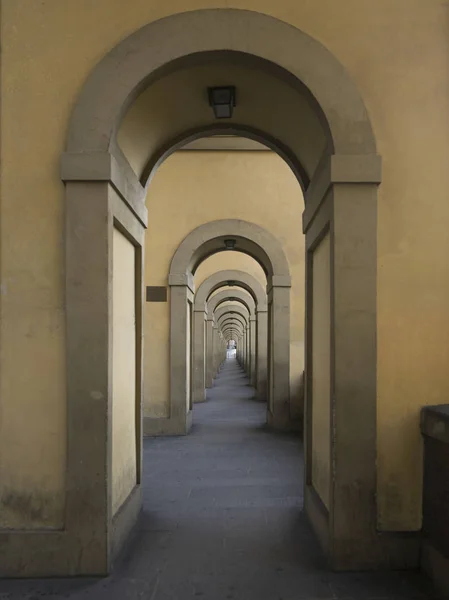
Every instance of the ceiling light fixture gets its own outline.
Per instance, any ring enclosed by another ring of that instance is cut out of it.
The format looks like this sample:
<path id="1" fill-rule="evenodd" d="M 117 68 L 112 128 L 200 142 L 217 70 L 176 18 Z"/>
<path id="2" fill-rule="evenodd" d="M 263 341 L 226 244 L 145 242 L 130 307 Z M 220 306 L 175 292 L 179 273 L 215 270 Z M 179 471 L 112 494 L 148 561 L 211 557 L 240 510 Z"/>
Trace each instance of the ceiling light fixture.
<path id="1" fill-rule="evenodd" d="M 216 119 L 231 118 L 233 114 L 233 109 L 236 105 L 236 88 L 233 86 L 222 86 L 218 87 L 212 87 L 208 88 L 209 103 L 213 110 Z"/>
<path id="2" fill-rule="evenodd" d="M 226 239 L 225 238 L 224 243 L 226 250 L 232 250 L 235 248 L 236 244 L 236 239 Z"/>

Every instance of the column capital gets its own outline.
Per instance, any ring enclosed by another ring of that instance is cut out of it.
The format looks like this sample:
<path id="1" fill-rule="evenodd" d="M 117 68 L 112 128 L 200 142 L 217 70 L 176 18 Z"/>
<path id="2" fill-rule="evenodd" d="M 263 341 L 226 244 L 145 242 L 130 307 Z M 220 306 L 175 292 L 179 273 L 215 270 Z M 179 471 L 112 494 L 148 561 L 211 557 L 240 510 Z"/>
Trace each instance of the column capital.
<path id="1" fill-rule="evenodd" d="M 168 278 L 168 282 L 169 286 L 187 286 L 194 294 L 195 290 L 193 275 L 190 273 L 170 273 Z"/>
<path id="2" fill-rule="evenodd" d="M 380 156 L 376 154 L 365 154 L 361 155 L 327 155 L 321 162 L 305 194 L 305 209 L 302 216 L 303 224 L 303 233 L 307 231 L 328 192 L 333 186 L 338 185 L 356 184 L 379 185 L 382 180 L 382 160 Z"/>
<path id="3" fill-rule="evenodd" d="M 81 152 L 79 153 L 63 153 L 60 162 L 60 173 L 61 179 L 64 183 L 83 182 L 90 182 L 94 183 L 101 182 L 109 183 L 129 207 L 142 224 L 147 228 L 148 220 L 148 213 L 145 203 L 145 190 L 126 160 L 114 156 L 109 152 Z"/>

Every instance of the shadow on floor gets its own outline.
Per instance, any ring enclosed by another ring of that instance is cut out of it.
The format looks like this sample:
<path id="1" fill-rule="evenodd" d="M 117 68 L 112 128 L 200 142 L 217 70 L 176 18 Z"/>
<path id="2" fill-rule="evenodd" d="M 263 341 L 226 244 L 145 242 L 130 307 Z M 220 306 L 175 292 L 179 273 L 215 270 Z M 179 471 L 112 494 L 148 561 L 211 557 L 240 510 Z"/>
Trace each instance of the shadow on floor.
<path id="1" fill-rule="evenodd" d="M 419 573 L 334 573 L 329 571 L 303 512 L 303 465 L 301 444 L 295 436 L 272 433 L 265 427 L 265 406 L 253 400 L 254 392 L 234 358 L 225 363 L 208 394 L 208 402 L 194 406 L 194 427 L 188 437 L 146 439 L 144 443 L 143 514 L 136 536 L 125 555 L 119 560 L 111 576 L 103 579 L 0 581 L 0 600 L 54 598 L 124 600 L 128 599 L 171 600 L 433 600 L 426 581 Z"/>

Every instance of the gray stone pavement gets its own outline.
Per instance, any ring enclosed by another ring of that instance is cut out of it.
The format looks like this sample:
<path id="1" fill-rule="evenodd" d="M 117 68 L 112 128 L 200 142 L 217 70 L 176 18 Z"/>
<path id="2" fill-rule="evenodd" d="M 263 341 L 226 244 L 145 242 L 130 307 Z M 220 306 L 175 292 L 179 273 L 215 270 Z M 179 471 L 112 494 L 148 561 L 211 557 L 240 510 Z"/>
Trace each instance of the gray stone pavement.
<path id="1" fill-rule="evenodd" d="M 53 598 L 126 600 L 131 599 L 162 600 L 428 600 L 434 599 L 424 578 L 419 573 L 333 573 L 327 567 L 302 510 L 302 485 L 303 471 L 301 445 L 295 436 L 269 432 L 265 426 L 265 406 L 253 400 L 254 392 L 238 363 L 232 359 L 225 364 L 208 393 L 208 402 L 194 406 L 194 426 L 188 437 L 146 439 L 144 445 L 144 507 L 142 519 L 133 541 L 110 577 L 103 579 L 0 581 L 0 599 L 28 599 Z"/>

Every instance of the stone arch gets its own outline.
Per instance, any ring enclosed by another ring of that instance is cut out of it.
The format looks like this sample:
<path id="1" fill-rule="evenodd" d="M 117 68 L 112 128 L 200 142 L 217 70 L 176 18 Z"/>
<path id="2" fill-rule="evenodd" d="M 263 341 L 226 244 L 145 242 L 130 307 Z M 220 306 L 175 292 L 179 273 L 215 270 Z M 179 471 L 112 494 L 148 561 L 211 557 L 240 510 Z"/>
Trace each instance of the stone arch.
<path id="1" fill-rule="evenodd" d="M 280 243 L 271 233 L 256 224 L 241 220 L 233 219 L 223 219 L 201 225 L 188 234 L 176 251 L 171 262 L 169 274 L 169 285 L 176 285 L 184 284 L 193 287 L 193 275 L 201 261 L 213 254 L 225 249 L 224 242 L 225 238 L 233 238 L 236 242 L 235 250 L 249 254 L 261 265 L 267 276 L 268 286 L 279 285 L 290 288 L 290 274 L 287 259 Z"/>
<path id="2" fill-rule="evenodd" d="M 234 338 L 238 341 L 242 339 L 242 335 L 241 331 L 237 327 L 230 325 L 229 325 L 224 328 L 222 332 L 224 337 L 227 341 Z"/>
<path id="3" fill-rule="evenodd" d="M 224 327 L 222 331 L 224 335 L 225 334 L 229 332 L 237 332 L 241 337 L 242 333 L 241 330 L 237 327 L 233 325 L 229 325 L 225 327 Z"/>
<path id="4" fill-rule="evenodd" d="M 266 146 L 279 155 L 291 169 L 304 193 L 310 182 L 310 178 L 293 151 L 279 140 L 253 127 L 234 123 L 228 124 L 213 125 L 192 129 L 172 139 L 161 147 L 156 150 L 154 154 L 147 163 L 140 179 L 141 185 L 147 188 L 158 168 L 161 164 L 175 152 L 187 144 L 202 138 L 219 135 L 233 135 L 249 139 L 260 143 Z"/>
<path id="5" fill-rule="evenodd" d="M 242 317 L 236 316 L 224 316 L 220 322 L 219 327 L 222 332 L 229 326 L 238 328 L 242 335 L 247 325 Z"/>
<path id="6" fill-rule="evenodd" d="M 267 363 L 268 341 L 268 308 L 266 291 L 255 277 L 243 271 L 237 270 L 222 270 L 210 276 L 202 282 L 195 294 L 194 308 L 195 312 L 207 311 L 207 304 L 213 293 L 220 288 L 231 284 L 244 290 L 249 294 L 256 306 L 256 313 L 250 334 L 251 338 L 252 367 L 250 375 L 251 384 L 256 388 L 258 400 L 267 401 Z M 217 361 L 210 351 L 214 344 L 214 333 L 212 323 L 208 315 L 206 338 L 206 348 L 210 348 L 206 353 L 206 367 L 205 382 L 206 388 L 211 387 L 217 366 Z M 199 333 L 199 339 L 195 341 L 195 346 L 201 353 L 201 333 Z"/>
<path id="7" fill-rule="evenodd" d="M 220 321 L 218 324 L 222 332 L 225 327 L 225 326 L 230 324 L 233 325 L 241 326 L 242 328 L 242 333 L 247 326 L 247 325 L 243 319 L 242 317 L 231 316 L 225 315 Z"/>
<path id="8" fill-rule="evenodd" d="M 216 273 L 207 278 L 199 287 L 195 295 L 195 310 L 206 310 L 206 303 L 213 292 L 222 287 L 231 285 L 240 287 L 248 292 L 253 298 L 258 310 L 267 311 L 267 294 L 257 279 L 253 276 L 243 271 L 231 269 L 232 270 L 223 270 Z"/>
<path id="9" fill-rule="evenodd" d="M 228 341 L 231 339 L 233 339 L 237 338 L 237 331 L 232 329 L 228 329 L 224 332 L 224 336 L 227 342 Z"/>
<path id="10" fill-rule="evenodd" d="M 224 291 L 218 293 L 207 301 L 207 314 L 210 315 L 214 313 L 215 309 L 219 307 L 223 302 L 232 301 L 239 302 L 246 307 L 250 315 L 251 316 L 255 316 L 256 303 L 250 294 L 240 290 L 233 290 L 232 292 Z"/>
<path id="11" fill-rule="evenodd" d="M 261 312 L 256 314 L 256 305 L 254 299 L 247 291 L 233 289 L 220 292 L 210 298 L 207 304 L 208 314 L 208 319 L 212 318 L 209 315 L 222 306 L 225 302 L 230 301 L 240 303 L 249 312 L 249 328 L 247 329 L 248 339 L 247 346 L 248 350 L 247 365 L 247 372 L 251 385 L 257 389 L 258 373 L 260 370 L 259 378 L 262 378 L 258 396 L 262 398 L 263 382 L 263 376 L 262 369 L 264 364 L 263 357 L 264 350 L 261 350 L 262 357 L 258 355 L 257 347 L 267 346 L 266 341 L 257 339 L 257 320 L 262 320 L 265 315 Z M 206 365 L 211 364 L 210 351 L 206 343 Z M 213 374 L 210 379 L 206 379 L 206 385 L 210 386 Z M 230 308 L 234 305 L 226 304 L 226 307 Z M 210 373 L 206 370 L 206 377 Z"/>
<path id="12" fill-rule="evenodd" d="M 223 335 L 230 329 L 235 330 L 241 337 L 243 334 L 243 328 L 244 326 L 242 322 L 237 319 L 231 318 L 229 319 L 225 319 L 226 323 L 225 321 L 221 327 L 220 325 L 220 331 Z"/>
<path id="13" fill-rule="evenodd" d="M 59 547 L 60 574 L 106 574 L 131 522 L 135 521 L 140 503 L 140 451 L 136 451 L 137 481 L 124 510 L 113 515 L 110 502 L 113 468 L 110 447 L 111 361 L 110 327 L 112 308 L 108 292 L 111 279 L 112 232 L 115 223 L 136 251 L 137 324 L 141 319 L 140 293 L 142 284 L 139 254 L 147 219 L 144 188 L 117 145 L 115 135 L 122 116 L 144 87 L 194 54 L 227 50 L 257 57 L 305 92 L 329 137 L 327 149 L 306 190 L 303 223 L 307 246 L 306 409 L 306 509 L 335 565 L 345 569 L 378 562 L 382 543 L 386 555 L 388 541 L 373 534 L 376 529 L 376 349 L 377 185 L 381 182 L 380 161 L 369 117 L 359 92 L 342 65 L 322 44 L 290 25 L 266 15 L 246 10 L 223 9 L 184 12 L 144 26 L 121 42 L 101 60 L 86 81 L 74 105 L 61 166 L 61 178 L 66 184 L 66 210 L 67 412 L 68 416 L 67 493 L 64 535 Z M 315 298 L 313 291 L 319 269 L 325 269 L 329 283 L 330 357 L 324 368 L 330 380 L 330 391 L 326 399 L 330 421 L 319 435 L 313 430 L 315 386 L 313 363 Z M 330 453 L 326 460 L 324 501 L 318 503 L 313 468 L 314 436 L 330 438 Z M 52 562 L 48 539 L 39 536 L 23 553 L 21 564 L 32 564 L 35 556 L 43 557 L 35 573 L 48 573 L 47 561 Z M 136 330 L 136 407 L 137 439 L 141 439 L 140 425 L 141 329 Z M 172 423 L 189 422 L 177 406 L 171 405 Z M 186 367 L 177 372 L 183 397 L 187 396 Z M 351 540 L 345 539 L 339 523 L 352 522 Z M 190 312 L 182 310 L 179 326 L 187 330 Z M 280 302 L 273 277 L 269 303 Z M 175 283 L 170 290 L 175 304 L 179 295 Z M 314 264 L 322 250 L 329 261 Z M 161 424 L 153 432 L 175 433 Z M 100 399 L 92 407 L 92 389 Z M 193 303 L 193 290 L 187 291 L 188 301 Z M 270 395 L 277 384 L 269 380 Z M 20 573 L 19 567 L 12 567 L 11 574 Z"/>
<path id="14" fill-rule="evenodd" d="M 243 337 L 242 325 L 236 322 L 232 322 L 223 326 L 221 330 L 223 335 L 226 335 L 226 333 L 233 332 L 237 332 L 240 339 L 241 338 Z"/>
<path id="15" fill-rule="evenodd" d="M 259 226 L 242 220 L 226 219 L 211 222 L 201 225 L 188 234 L 178 247 L 171 262 L 168 281 L 171 289 L 170 318 L 171 351 L 170 372 L 170 403 L 184 403 L 185 393 L 183 379 L 179 377 L 180 369 L 188 369 L 185 347 L 188 334 L 186 327 L 179 328 L 179 315 L 185 312 L 185 307 L 194 288 L 193 277 L 196 269 L 202 260 L 214 253 L 225 249 L 224 239 L 231 238 L 236 241 L 235 250 L 249 254 L 260 263 L 267 276 L 268 306 L 268 317 L 276 334 L 269 338 L 268 355 L 273 358 L 268 360 L 268 380 L 273 384 L 268 386 L 267 420 L 273 427 L 287 430 L 290 426 L 290 291 L 291 283 L 288 263 L 281 245 L 273 235 Z M 204 286 L 198 299 L 193 305 L 193 384 L 192 397 L 194 403 L 205 401 L 208 369 L 205 367 L 206 307 L 207 296 L 202 300 L 208 286 Z"/>
<path id="16" fill-rule="evenodd" d="M 248 327 L 249 325 L 249 314 L 243 307 L 241 308 L 237 306 L 225 306 L 227 307 L 222 307 L 215 312 L 216 322 L 220 325 L 228 318 L 235 318 L 239 320 L 243 326 Z"/>
<path id="17" fill-rule="evenodd" d="M 311 99 L 322 113 L 332 141 L 333 152 L 343 154 L 372 154 L 376 152 L 375 140 L 368 115 L 360 94 L 343 67 L 325 47 L 312 37 L 284 22 L 267 15 L 252 11 L 235 9 L 205 9 L 176 14 L 146 25 L 123 40 L 102 59 L 91 73 L 83 87 L 73 110 L 68 131 L 67 152 L 110 152 L 114 145 L 114 135 L 122 114 L 149 82 L 171 68 L 175 62 L 197 53 L 226 50 L 248 54 L 273 63 L 288 73 L 308 91 Z M 282 44 L 266 44 L 268 35 L 272 39 L 282 40 Z"/>
<path id="18" fill-rule="evenodd" d="M 244 327 L 248 327 L 249 322 L 247 317 L 243 313 L 238 313 L 235 311 L 230 311 L 223 314 L 217 318 L 217 323 L 221 328 L 224 324 L 229 321 L 236 320 L 240 322 Z"/>

